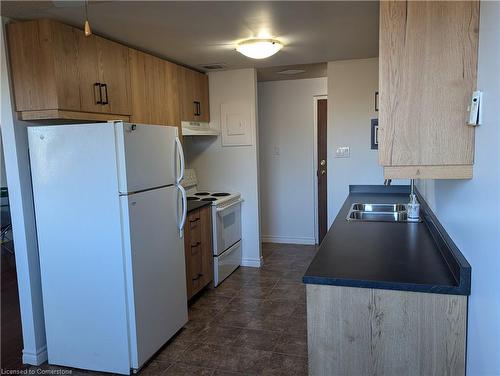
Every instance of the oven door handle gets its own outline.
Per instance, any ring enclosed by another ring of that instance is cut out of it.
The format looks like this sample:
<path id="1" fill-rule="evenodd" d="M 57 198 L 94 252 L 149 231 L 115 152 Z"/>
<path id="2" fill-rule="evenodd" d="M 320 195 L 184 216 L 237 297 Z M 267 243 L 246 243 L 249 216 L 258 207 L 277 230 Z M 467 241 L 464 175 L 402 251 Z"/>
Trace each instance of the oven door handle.
<path id="1" fill-rule="evenodd" d="M 219 207 L 216 209 L 217 213 L 218 213 L 234 206 L 243 202 L 244 200 L 242 199 L 240 199 L 232 203 L 227 205 L 228 206 Z"/>

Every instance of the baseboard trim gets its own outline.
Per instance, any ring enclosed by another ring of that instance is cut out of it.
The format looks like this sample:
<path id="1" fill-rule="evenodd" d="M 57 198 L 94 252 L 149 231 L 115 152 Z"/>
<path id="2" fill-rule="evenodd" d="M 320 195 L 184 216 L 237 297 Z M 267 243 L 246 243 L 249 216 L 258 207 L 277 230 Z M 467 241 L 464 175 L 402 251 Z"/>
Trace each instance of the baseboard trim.
<path id="1" fill-rule="evenodd" d="M 314 237 L 289 237 L 275 236 L 263 235 L 265 236 L 261 236 L 261 241 L 265 243 L 270 243 L 289 244 L 312 245 L 316 244 Z"/>
<path id="2" fill-rule="evenodd" d="M 259 259 L 251 258 L 243 258 L 241 264 L 241 266 L 250 267 L 254 267 L 258 268 L 262 266 L 263 262 L 263 260 L 262 255 Z"/>
<path id="3" fill-rule="evenodd" d="M 23 364 L 25 364 L 36 365 L 36 366 L 40 365 L 48 360 L 48 357 L 47 350 L 46 346 L 41 347 L 43 348 L 38 349 L 36 353 L 30 352 L 25 349 L 23 349 L 22 354 L 22 360 Z"/>

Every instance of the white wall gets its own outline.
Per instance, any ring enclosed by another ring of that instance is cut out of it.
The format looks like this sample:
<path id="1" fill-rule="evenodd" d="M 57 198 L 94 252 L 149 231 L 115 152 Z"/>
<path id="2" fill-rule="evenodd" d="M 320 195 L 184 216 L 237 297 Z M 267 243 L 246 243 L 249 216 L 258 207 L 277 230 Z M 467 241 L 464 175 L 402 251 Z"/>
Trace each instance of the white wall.
<path id="1" fill-rule="evenodd" d="M 469 301 L 467 359 L 467 375 L 472 376 L 500 375 L 500 152 L 500 70 L 500 2 L 487 2 L 481 2 L 480 19 L 478 76 L 478 89 L 484 92 L 483 101 L 483 124 L 475 129 L 475 149 L 474 176 L 472 180 L 427 180 L 419 182 L 420 190 L 453 240 L 472 266 L 472 286 Z"/>
<path id="2" fill-rule="evenodd" d="M 7 186 L 4 158 L 3 145 L 3 143 L 1 133 L 1 128 L 0 131 L 0 186 L 3 187 Z"/>
<path id="3" fill-rule="evenodd" d="M 378 88 L 378 58 L 328 62 L 328 162 L 329 168 L 328 183 L 328 221 L 330 226 L 348 194 L 350 184 L 382 184 L 384 180 L 382 167 L 378 165 L 378 150 L 371 150 L 371 135 L 370 120 L 378 117 L 378 113 L 374 109 L 374 96 Z M 335 150 L 341 146 L 350 146 L 350 158 L 335 158 Z"/>
<path id="4" fill-rule="evenodd" d="M 261 228 L 263 241 L 286 243 L 315 244 L 315 172 L 313 168 L 314 157 L 314 108 L 313 97 L 327 94 L 327 78 L 322 78 L 264 82 L 258 84 L 260 184 L 261 210 Z"/>
<path id="5" fill-rule="evenodd" d="M 23 363 L 39 364 L 47 360 L 44 319 L 43 314 L 40 272 L 38 254 L 34 213 L 28 153 L 27 127 L 28 123 L 16 120 L 16 115 L 13 111 L 13 101 L 11 97 L 11 88 L 9 80 L 4 37 L 4 24 L 6 20 L 2 18 L 0 41 L 1 64 L 0 68 L 1 88 L 1 127 L 7 179 L 9 183 L 9 198 L 12 220 L 17 276 L 19 293 L 23 340 Z"/>
<path id="6" fill-rule="evenodd" d="M 257 104 L 256 99 L 257 92 L 256 75 L 255 69 L 230 70 L 232 71 L 213 72 L 209 73 L 209 83 L 211 127 L 220 129 L 221 104 L 230 102 L 241 101 L 249 104 L 251 115 L 250 126 L 253 140 L 251 146 L 240 146 L 222 147 L 221 137 L 184 137 L 187 161 L 189 167 L 196 170 L 200 188 L 205 189 L 233 191 L 241 192 L 244 201 L 242 205 L 242 238 L 243 264 L 247 266 L 261 266 L 260 229 L 259 219 L 258 164 Z"/>

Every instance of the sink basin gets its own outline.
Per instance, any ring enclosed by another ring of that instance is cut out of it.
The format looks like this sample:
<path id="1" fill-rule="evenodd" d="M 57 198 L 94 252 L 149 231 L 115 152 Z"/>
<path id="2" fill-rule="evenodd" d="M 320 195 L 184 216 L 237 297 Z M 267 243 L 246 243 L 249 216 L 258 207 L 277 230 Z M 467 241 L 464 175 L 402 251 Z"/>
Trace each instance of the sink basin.
<path id="1" fill-rule="evenodd" d="M 406 204 L 372 204 L 360 203 L 356 203 L 351 206 L 351 211 L 378 212 L 397 212 L 406 211 Z"/>
<path id="2" fill-rule="evenodd" d="M 371 221 L 394 222 L 407 222 L 407 215 L 406 211 L 394 212 L 381 212 L 359 211 L 354 211 L 349 214 L 347 219 L 357 221 Z"/>
<path id="3" fill-rule="evenodd" d="M 383 203 L 379 204 L 375 203 L 356 203 L 352 204 L 346 219 L 349 221 L 367 221 L 390 222 L 416 222 L 413 220 L 408 220 L 407 209 L 406 204 L 396 203 Z"/>

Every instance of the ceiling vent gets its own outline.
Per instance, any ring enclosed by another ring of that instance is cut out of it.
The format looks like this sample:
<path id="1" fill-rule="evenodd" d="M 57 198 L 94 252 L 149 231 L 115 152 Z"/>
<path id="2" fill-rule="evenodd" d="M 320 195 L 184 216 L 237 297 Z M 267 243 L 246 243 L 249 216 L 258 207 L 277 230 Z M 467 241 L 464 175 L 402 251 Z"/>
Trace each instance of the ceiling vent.
<path id="1" fill-rule="evenodd" d="M 209 71 L 217 71 L 226 70 L 227 68 L 228 67 L 224 64 L 220 63 L 213 63 L 215 64 L 211 64 L 201 65 L 201 69 L 202 68 Z"/>
<path id="2" fill-rule="evenodd" d="M 299 74 L 307 72 L 306 71 L 302 69 L 289 69 L 285 70 L 277 72 L 278 74 L 287 75 L 294 75 Z"/>

